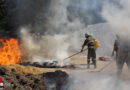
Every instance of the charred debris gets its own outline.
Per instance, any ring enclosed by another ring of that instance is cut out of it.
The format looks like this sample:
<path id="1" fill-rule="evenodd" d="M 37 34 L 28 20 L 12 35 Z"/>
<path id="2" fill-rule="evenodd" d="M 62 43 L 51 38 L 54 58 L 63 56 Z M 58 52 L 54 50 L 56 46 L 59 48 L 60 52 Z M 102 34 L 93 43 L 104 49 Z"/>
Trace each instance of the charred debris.
<path id="1" fill-rule="evenodd" d="M 73 68 L 71 69 L 77 68 L 73 65 L 68 65 L 60 66 L 58 63 L 58 61 L 55 61 L 51 62 L 44 62 L 41 64 L 38 62 L 24 62 L 20 63 L 20 65 L 27 66 L 32 66 L 42 68 Z"/>

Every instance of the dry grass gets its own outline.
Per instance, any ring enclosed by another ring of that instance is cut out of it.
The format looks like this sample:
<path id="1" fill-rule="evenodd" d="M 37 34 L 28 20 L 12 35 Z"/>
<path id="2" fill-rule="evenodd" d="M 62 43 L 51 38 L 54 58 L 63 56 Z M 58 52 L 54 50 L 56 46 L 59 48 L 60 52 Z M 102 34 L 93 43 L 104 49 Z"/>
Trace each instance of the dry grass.
<path id="1" fill-rule="evenodd" d="M 36 67 L 30 66 L 24 66 L 18 64 L 12 65 L 10 65 L 5 67 L 9 70 L 15 69 L 15 71 L 19 74 L 37 74 L 49 72 L 54 72 L 56 70 L 49 69 L 45 68 L 47 69 L 41 69 Z"/>
<path id="2" fill-rule="evenodd" d="M 31 66 L 26 66 L 18 65 L 20 64 L 6 66 L 8 70 L 10 70 L 15 69 L 17 73 L 22 74 L 37 74 L 49 72 L 53 72 L 57 70 L 61 70 L 66 72 L 70 74 L 83 73 L 89 71 L 96 71 L 101 70 L 99 69 L 105 66 L 103 65 L 105 65 L 110 62 L 105 62 L 97 60 L 97 64 L 98 68 L 96 69 L 97 70 L 93 69 L 93 65 L 91 65 L 91 69 L 90 70 L 86 69 L 86 66 L 81 66 L 81 70 L 76 69 L 76 70 L 71 69 L 67 68 L 39 68 Z M 75 56 L 72 58 L 71 59 L 71 64 L 75 65 L 86 64 L 87 64 L 87 62 L 86 55 L 81 55 L 83 54 Z M 113 63 L 102 71 L 102 72 L 110 74 L 116 74 L 116 65 L 114 61 Z M 122 77 L 127 77 L 129 76 L 130 78 L 130 74 L 128 73 L 128 69 L 126 65 L 125 65 L 123 69 Z"/>

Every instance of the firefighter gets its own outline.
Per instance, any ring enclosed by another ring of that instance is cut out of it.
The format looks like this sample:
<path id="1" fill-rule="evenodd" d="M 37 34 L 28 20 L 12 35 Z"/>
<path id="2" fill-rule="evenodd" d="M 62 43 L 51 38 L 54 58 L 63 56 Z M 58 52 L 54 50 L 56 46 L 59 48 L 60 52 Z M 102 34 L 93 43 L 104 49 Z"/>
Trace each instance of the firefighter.
<path id="1" fill-rule="evenodd" d="M 86 39 L 83 44 L 82 47 L 81 52 L 83 52 L 84 47 L 87 46 L 88 46 L 88 50 L 87 61 L 87 67 L 89 70 L 90 66 L 90 60 L 91 58 L 94 65 L 94 68 L 97 68 L 96 63 L 96 58 L 95 45 L 95 40 L 92 35 L 90 35 L 87 33 L 85 33 L 85 37 Z"/>
<path id="2" fill-rule="evenodd" d="M 121 39 L 123 40 L 120 40 L 120 44 L 118 54 L 117 61 L 116 59 L 117 67 L 117 75 L 120 76 L 122 72 L 122 70 L 124 63 L 126 63 L 128 67 L 128 68 L 130 72 L 130 45 L 129 40 L 125 39 Z"/>
<path id="3" fill-rule="evenodd" d="M 113 50 L 112 55 L 113 57 L 115 52 L 116 54 L 116 60 L 118 56 L 119 46 L 119 35 L 116 35 L 116 38 L 118 39 L 115 40 Z"/>

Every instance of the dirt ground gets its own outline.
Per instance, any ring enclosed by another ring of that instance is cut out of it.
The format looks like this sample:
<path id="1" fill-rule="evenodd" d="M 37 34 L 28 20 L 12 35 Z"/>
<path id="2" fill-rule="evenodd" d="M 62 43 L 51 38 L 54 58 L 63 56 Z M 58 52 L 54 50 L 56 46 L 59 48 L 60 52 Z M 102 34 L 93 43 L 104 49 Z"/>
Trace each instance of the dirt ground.
<path id="1" fill-rule="evenodd" d="M 77 55 L 71 58 L 70 62 L 71 64 L 76 66 L 76 68 L 75 69 L 69 68 L 38 68 L 30 66 L 26 66 L 26 67 L 19 65 L 12 65 L 8 66 L 8 69 L 12 70 L 10 69 L 14 68 L 19 74 L 39 74 L 49 72 L 53 72 L 57 70 L 61 70 L 67 72 L 69 74 L 74 74 L 84 72 L 91 72 L 89 73 L 94 72 L 98 73 L 102 72 L 115 75 L 116 73 L 116 69 L 117 71 L 116 66 L 116 62 L 114 61 L 112 61 L 112 64 L 111 62 L 112 59 L 112 58 L 110 58 L 111 60 L 109 61 L 102 61 L 98 60 L 98 56 L 97 59 L 97 69 L 94 69 L 94 66 L 92 65 L 91 64 L 90 69 L 85 68 L 87 67 L 87 62 L 86 55 L 82 54 L 78 54 L 80 55 Z M 121 77 L 126 78 L 130 78 L 130 72 L 129 74 L 128 70 L 126 63 L 123 68 L 123 71 Z M 111 63 L 110 66 L 109 64 L 106 68 L 105 66 L 108 64 L 110 63 Z"/>
<path id="2" fill-rule="evenodd" d="M 71 58 L 71 64 L 76 66 L 76 67 L 75 69 L 67 68 L 60 68 L 62 69 L 58 68 L 52 69 L 47 68 L 45 69 L 46 68 L 41 69 L 41 72 L 47 72 L 45 71 L 49 72 L 57 70 L 61 70 L 67 72 L 69 74 L 75 74 L 79 73 L 90 72 L 90 73 L 92 72 L 99 73 L 101 72 L 109 74 L 115 75 L 117 70 L 116 66 L 116 62 L 112 60 L 114 59 L 110 58 L 110 61 L 102 61 L 98 60 L 98 56 L 97 59 L 97 70 L 96 68 L 95 70 L 93 65 L 90 66 L 90 69 L 85 68 L 87 67 L 87 59 L 86 55 L 82 54 L 78 54 L 80 55 L 77 55 Z M 121 77 L 125 79 L 126 79 L 130 78 L 130 72 L 129 74 L 128 69 L 126 63 L 123 68 L 123 71 Z M 104 66 L 109 65 L 106 67 Z M 112 64 L 109 64 L 110 63 Z"/>
<path id="3" fill-rule="evenodd" d="M 97 74 L 100 73 L 104 73 L 110 75 L 116 75 L 116 65 L 115 61 L 112 61 L 112 59 L 109 61 L 101 61 L 97 59 L 97 70 L 96 68 L 95 70 L 93 65 L 90 66 L 90 69 L 85 68 L 87 67 L 87 62 L 86 55 L 80 54 L 76 56 L 75 55 L 72 59 L 71 57 L 71 64 L 76 66 L 74 67 L 76 68 L 39 68 L 30 66 L 14 65 L 6 66 L 6 67 L 10 72 L 11 74 L 9 74 L 10 76 L 13 73 L 12 70 L 16 72 L 15 74 L 17 75 L 17 74 L 21 76 L 22 74 L 22 76 L 31 75 L 30 78 L 34 75 L 37 75 L 35 76 L 40 77 L 35 79 L 39 79 L 40 80 L 39 78 L 43 75 L 42 74 L 50 72 L 56 72 L 54 71 L 59 70 L 67 72 L 68 75 L 70 75 L 83 74 L 87 72 L 89 73 L 93 73 Z M 123 70 L 121 77 L 122 78 L 126 80 L 130 80 L 130 72 L 129 74 L 128 69 L 126 65 L 124 65 Z M 41 76 L 37 76 L 38 75 L 40 74 Z M 104 66 L 109 65 L 106 67 Z M 20 78 L 19 80 L 21 80 Z M 112 64 L 109 64 L 110 63 Z"/>
<path id="4" fill-rule="evenodd" d="M 75 74 L 85 72 L 91 72 L 89 73 L 94 72 L 99 73 L 101 72 L 114 75 L 116 74 L 116 70 L 117 70 L 116 66 L 116 62 L 112 60 L 113 59 L 109 57 L 110 59 L 110 61 L 102 61 L 98 60 L 98 56 L 97 59 L 97 70 L 96 68 L 95 70 L 93 65 L 90 66 L 90 69 L 85 68 L 87 67 L 87 59 L 86 55 L 82 54 L 78 54 L 80 55 L 77 55 L 71 58 L 70 62 L 71 64 L 76 66 L 76 68 L 75 69 L 69 68 L 40 68 L 42 69 L 38 68 L 29 66 L 28 65 L 25 70 L 24 68 L 25 68 L 24 66 L 16 65 L 12 66 L 14 65 L 8 66 L 10 69 L 15 68 L 18 73 L 27 74 L 31 74 L 29 73 L 33 74 L 37 74 L 49 72 L 53 72 L 57 70 L 61 70 L 67 72 L 69 74 Z M 130 72 L 129 74 L 128 70 L 126 63 L 123 68 L 123 71 L 121 77 L 124 78 L 130 78 Z M 110 65 L 107 64 L 111 63 Z M 108 65 L 107 67 L 104 66 Z"/>
<path id="5" fill-rule="evenodd" d="M 82 70 L 79 69 L 80 72 L 86 72 L 86 71 L 91 73 L 91 71 L 97 71 L 95 72 L 99 71 L 101 71 L 97 73 L 99 73 L 102 72 L 110 74 L 114 74 L 112 75 L 116 74 L 117 69 L 115 60 L 113 61 L 114 60 L 110 57 L 107 58 L 110 58 L 110 61 L 100 61 L 97 56 L 97 69 L 94 69 L 92 64 L 90 67 L 90 69 L 88 69 L 86 68 L 87 64 L 87 59 L 86 55 L 79 54 L 81 55 L 78 55 L 72 58 L 71 63 L 80 67 L 81 69 Z M 123 71 L 121 77 L 124 78 L 130 78 L 130 74 L 128 70 L 126 63 L 123 68 Z M 72 71 L 69 72 L 68 70 L 68 73 L 71 73 Z M 109 65 L 106 67 L 104 66 Z"/>

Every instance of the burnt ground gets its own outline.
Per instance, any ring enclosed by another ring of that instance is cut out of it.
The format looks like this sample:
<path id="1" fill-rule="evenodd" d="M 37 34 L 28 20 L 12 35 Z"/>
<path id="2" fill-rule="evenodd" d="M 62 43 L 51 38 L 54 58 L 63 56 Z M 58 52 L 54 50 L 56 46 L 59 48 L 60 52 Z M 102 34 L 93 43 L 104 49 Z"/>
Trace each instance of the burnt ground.
<path id="1" fill-rule="evenodd" d="M 65 72 L 58 70 L 57 70 L 54 72 L 50 72 L 38 74 L 30 74 L 32 73 L 28 74 L 30 73 L 26 74 L 21 74 L 17 73 L 16 69 L 14 69 L 8 70 L 6 66 L 0 66 L 0 76 L 2 77 L 4 84 L 4 90 L 62 90 L 62 88 L 67 82 L 68 74 Z"/>

